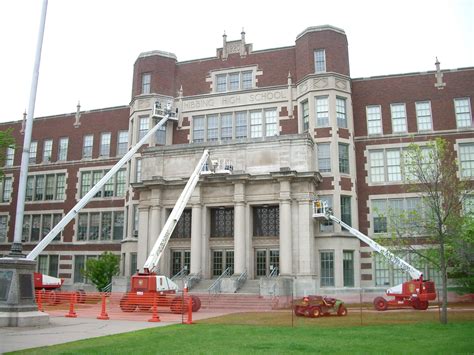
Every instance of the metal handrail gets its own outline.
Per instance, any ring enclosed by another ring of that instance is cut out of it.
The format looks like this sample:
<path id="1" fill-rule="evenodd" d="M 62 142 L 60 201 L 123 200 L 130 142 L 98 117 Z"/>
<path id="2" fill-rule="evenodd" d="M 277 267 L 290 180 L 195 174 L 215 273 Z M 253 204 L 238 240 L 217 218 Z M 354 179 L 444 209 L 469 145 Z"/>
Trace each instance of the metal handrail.
<path id="1" fill-rule="evenodd" d="M 221 292 L 221 282 L 224 277 L 226 277 L 230 276 L 230 272 L 231 268 L 229 267 L 224 270 L 224 271 L 213 283 L 208 289 L 209 295 L 210 296 L 211 296 L 211 292 L 214 296 Z"/>
<path id="2" fill-rule="evenodd" d="M 188 275 L 188 268 L 185 266 L 177 273 L 173 276 L 171 278 L 173 281 L 181 278 Z"/>
<path id="3" fill-rule="evenodd" d="M 112 289 L 112 282 L 109 283 L 109 284 L 102 288 L 101 292 L 110 293 Z"/>
<path id="4" fill-rule="evenodd" d="M 236 291 L 240 289 L 243 286 L 247 279 L 248 275 L 246 269 L 244 272 L 240 274 L 236 281 Z"/>
<path id="5" fill-rule="evenodd" d="M 269 278 L 273 278 L 278 276 L 279 274 L 279 269 L 278 267 L 274 267 L 270 274 L 266 277 Z"/>

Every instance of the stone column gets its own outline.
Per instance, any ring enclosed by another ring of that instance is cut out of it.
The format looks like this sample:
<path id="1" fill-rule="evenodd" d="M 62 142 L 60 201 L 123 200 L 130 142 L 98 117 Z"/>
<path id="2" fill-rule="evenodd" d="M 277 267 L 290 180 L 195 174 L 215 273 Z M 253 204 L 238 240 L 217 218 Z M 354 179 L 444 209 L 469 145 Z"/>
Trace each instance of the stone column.
<path id="1" fill-rule="evenodd" d="M 137 267 L 143 272 L 143 266 L 148 256 L 149 250 L 148 239 L 149 225 L 148 227 L 149 221 L 149 206 L 139 206 L 138 209 L 139 216 L 138 233 L 137 258 Z"/>
<path id="2" fill-rule="evenodd" d="M 192 215 L 191 222 L 192 220 L 191 237 L 191 250 L 190 273 L 193 274 L 198 274 L 202 272 L 201 268 L 202 258 L 202 209 L 201 204 L 197 203 L 192 205 Z"/>
<path id="3" fill-rule="evenodd" d="M 148 242 L 148 248 L 147 253 L 149 253 L 153 247 L 161 231 L 160 225 L 161 207 L 159 206 L 154 205 L 150 208 L 149 219 Z"/>
<path id="4" fill-rule="evenodd" d="M 244 183 L 236 183 L 234 186 L 234 274 L 239 275 L 246 271 L 246 232 L 245 213 L 245 187 Z"/>
<path id="5" fill-rule="evenodd" d="M 312 260 L 314 245 L 313 241 L 312 228 L 311 209 L 312 205 L 310 200 L 300 200 L 298 202 L 299 216 L 298 221 L 299 219 L 299 247 L 298 256 L 299 254 L 298 263 L 298 273 L 302 275 L 311 275 L 313 272 L 313 260 Z"/>
<path id="6" fill-rule="evenodd" d="M 280 245 L 280 275 L 292 275 L 292 235 L 291 212 L 291 201 L 290 194 L 291 184 L 289 180 L 282 180 L 280 183 L 280 206 L 279 204 L 280 235 L 279 239 Z"/>

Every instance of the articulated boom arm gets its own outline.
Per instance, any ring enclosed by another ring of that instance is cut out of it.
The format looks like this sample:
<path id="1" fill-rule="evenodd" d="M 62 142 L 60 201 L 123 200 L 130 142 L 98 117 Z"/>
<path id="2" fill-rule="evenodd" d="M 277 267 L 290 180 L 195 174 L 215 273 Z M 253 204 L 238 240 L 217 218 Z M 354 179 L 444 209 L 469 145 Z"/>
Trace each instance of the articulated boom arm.
<path id="1" fill-rule="evenodd" d="M 145 263 L 144 268 L 145 273 L 153 272 L 156 268 L 166 246 L 176 225 L 178 222 L 199 180 L 203 168 L 209 158 L 209 154 L 208 150 L 205 150 L 194 171 L 177 201 L 161 232 L 160 233 Z"/>
<path id="2" fill-rule="evenodd" d="M 151 136 L 162 126 L 169 120 L 176 120 L 176 118 L 171 110 L 171 105 L 168 105 L 167 109 L 163 110 L 157 101 L 153 110 L 152 117 L 155 118 L 161 118 L 161 120 L 143 136 L 143 138 L 130 149 L 98 182 L 62 219 L 38 244 L 27 256 L 27 259 L 34 260 L 50 243 L 62 230 L 96 194 L 119 169 L 129 161 L 142 145 L 146 143 Z"/>
<path id="3" fill-rule="evenodd" d="M 417 269 L 412 266 L 402 259 L 393 254 L 393 253 L 356 229 L 348 225 L 338 218 L 331 214 L 331 212 L 327 205 L 325 201 L 316 200 L 314 203 L 314 211 L 313 216 L 318 217 L 323 217 L 329 220 L 331 220 L 337 223 L 347 230 L 352 234 L 365 243 L 369 245 L 372 249 L 381 254 L 390 262 L 397 267 L 401 269 L 410 274 L 413 279 L 422 279 L 423 274 Z"/>

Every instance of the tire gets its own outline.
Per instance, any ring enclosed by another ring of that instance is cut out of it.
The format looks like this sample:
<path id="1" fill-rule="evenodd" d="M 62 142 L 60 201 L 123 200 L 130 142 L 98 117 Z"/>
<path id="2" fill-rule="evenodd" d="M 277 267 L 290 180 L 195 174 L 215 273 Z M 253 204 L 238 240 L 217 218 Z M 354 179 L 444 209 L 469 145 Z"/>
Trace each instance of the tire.
<path id="1" fill-rule="evenodd" d="M 199 297 L 193 295 L 189 296 L 192 298 L 192 312 L 198 312 L 201 307 L 201 301 Z"/>
<path id="2" fill-rule="evenodd" d="M 129 303 L 128 297 L 124 296 L 120 301 L 120 307 L 123 312 L 134 312 L 137 306 L 137 305 Z"/>
<path id="3" fill-rule="evenodd" d="M 175 297 L 172 301 L 170 305 L 170 309 L 172 313 L 177 314 L 184 314 L 186 310 L 186 308 L 181 297 Z"/>
<path id="4" fill-rule="evenodd" d="M 312 318 L 316 318 L 320 317 L 322 313 L 321 314 L 321 309 L 318 307 L 312 307 L 310 310 L 310 317 Z"/>
<path id="5" fill-rule="evenodd" d="M 300 306 L 295 306 L 294 310 L 294 314 L 299 317 L 302 316 L 304 316 L 304 311 L 302 307 Z"/>
<path id="6" fill-rule="evenodd" d="M 340 306 L 337 313 L 338 316 L 346 316 L 347 314 L 347 309 L 344 305 L 340 305 Z"/>
<path id="7" fill-rule="evenodd" d="M 417 298 L 416 298 L 412 300 L 412 306 L 414 309 L 421 310 L 425 310 L 428 308 L 429 304 L 429 302 L 427 301 L 422 301 Z"/>
<path id="8" fill-rule="evenodd" d="M 376 297 L 373 302 L 374 306 L 374 308 L 378 311 L 383 311 L 387 310 L 388 306 L 388 304 L 386 300 L 382 297 Z"/>

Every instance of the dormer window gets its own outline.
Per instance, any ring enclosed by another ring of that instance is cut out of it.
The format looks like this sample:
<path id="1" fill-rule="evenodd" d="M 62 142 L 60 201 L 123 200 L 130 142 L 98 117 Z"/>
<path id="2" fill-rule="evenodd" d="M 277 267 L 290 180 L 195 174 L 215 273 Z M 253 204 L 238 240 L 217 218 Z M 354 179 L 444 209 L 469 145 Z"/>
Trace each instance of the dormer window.
<path id="1" fill-rule="evenodd" d="M 243 90 L 250 89 L 254 86 L 254 77 L 253 70 L 247 70 L 243 71 L 228 71 L 230 72 L 216 74 L 214 81 L 215 92 L 223 92 Z"/>

